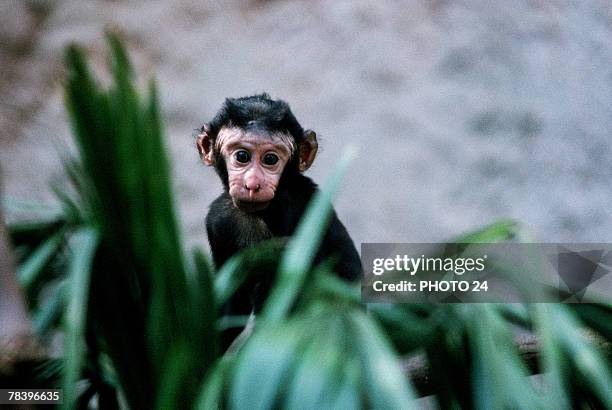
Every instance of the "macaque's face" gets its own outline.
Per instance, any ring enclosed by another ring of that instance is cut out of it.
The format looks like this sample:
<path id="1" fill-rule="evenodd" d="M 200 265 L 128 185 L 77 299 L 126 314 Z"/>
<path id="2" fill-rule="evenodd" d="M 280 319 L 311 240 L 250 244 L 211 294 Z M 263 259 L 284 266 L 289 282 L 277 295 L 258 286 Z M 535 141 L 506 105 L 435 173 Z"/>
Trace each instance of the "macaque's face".
<path id="1" fill-rule="evenodd" d="M 265 209 L 274 198 L 279 183 L 284 170 L 294 154 L 298 156 L 297 167 L 299 172 L 303 172 L 309 168 L 316 157 L 318 146 L 315 133 L 311 130 L 306 130 L 298 147 L 290 134 L 281 131 L 249 130 L 233 126 L 222 126 L 216 137 L 209 135 L 206 124 L 197 139 L 197 148 L 204 163 L 210 166 L 215 165 L 219 157 L 223 158 L 227 173 L 229 193 L 235 206 L 245 212 L 255 212 Z"/>
<path id="2" fill-rule="evenodd" d="M 269 134 L 264 131 L 246 131 L 237 127 L 224 127 L 219 131 L 216 142 L 217 150 L 224 159 L 227 168 L 229 188 L 229 193 L 236 207 L 246 212 L 255 212 L 266 208 L 274 196 L 283 171 L 294 151 L 293 138 L 286 134 L 280 133 Z"/>

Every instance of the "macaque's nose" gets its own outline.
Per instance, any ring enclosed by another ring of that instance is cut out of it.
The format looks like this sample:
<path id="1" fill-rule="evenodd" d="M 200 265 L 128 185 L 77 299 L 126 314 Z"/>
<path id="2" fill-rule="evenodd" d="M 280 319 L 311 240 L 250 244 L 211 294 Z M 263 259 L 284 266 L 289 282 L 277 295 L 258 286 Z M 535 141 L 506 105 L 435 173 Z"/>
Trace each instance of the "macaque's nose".
<path id="1" fill-rule="evenodd" d="M 248 172 L 245 178 L 245 188 L 249 191 L 249 195 L 251 196 L 260 190 L 263 181 L 262 174 L 257 170 L 253 169 Z"/>

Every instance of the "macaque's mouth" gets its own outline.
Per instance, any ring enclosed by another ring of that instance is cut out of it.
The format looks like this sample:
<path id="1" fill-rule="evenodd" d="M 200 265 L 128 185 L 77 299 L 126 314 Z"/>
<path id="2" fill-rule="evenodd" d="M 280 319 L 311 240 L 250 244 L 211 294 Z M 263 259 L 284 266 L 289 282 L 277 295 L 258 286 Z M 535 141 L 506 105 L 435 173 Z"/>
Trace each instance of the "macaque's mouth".
<path id="1" fill-rule="evenodd" d="M 240 210 L 247 213 L 261 211 L 268 207 L 270 201 L 261 201 L 257 202 L 253 201 L 233 200 L 235 206 Z"/>

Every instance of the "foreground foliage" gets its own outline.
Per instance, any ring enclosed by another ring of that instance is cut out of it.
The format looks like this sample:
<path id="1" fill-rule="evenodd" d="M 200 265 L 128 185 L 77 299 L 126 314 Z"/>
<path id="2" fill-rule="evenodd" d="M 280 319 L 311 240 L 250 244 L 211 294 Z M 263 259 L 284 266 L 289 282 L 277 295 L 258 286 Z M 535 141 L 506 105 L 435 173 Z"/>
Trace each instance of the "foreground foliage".
<path id="1" fill-rule="evenodd" d="M 399 358 L 417 353 L 425 357 L 432 386 L 441 407 L 486 408 L 567 408 L 577 406 L 612 408 L 609 356 L 602 354 L 584 329 L 608 342 L 612 337 L 612 311 L 610 305 L 381 305 L 362 306 L 359 291 L 332 276 L 327 265 L 311 266 L 330 208 L 331 199 L 351 156 L 348 152 L 307 211 L 297 233 L 284 250 L 270 242 L 235 256 L 214 274 L 204 253 L 185 254 L 179 232 L 157 98 L 153 83 L 144 97 L 135 90 L 128 58 L 117 37 L 109 36 L 113 86 L 104 91 L 95 83 L 81 51 L 73 46 L 67 50 L 66 100 L 79 152 L 79 160 L 65 160 L 72 188 L 56 187 L 62 206 L 55 217 L 10 226 L 20 264 L 19 279 L 27 294 L 36 329 L 44 340 L 60 328 L 64 335 L 63 360 L 50 360 L 38 375 L 52 381 L 60 374 L 67 408 L 72 408 L 97 396 L 100 408 L 113 408 L 123 401 L 131 408 L 311 408 L 411 408 L 418 394 Z M 274 258 L 281 258 L 277 279 L 252 334 L 239 347 L 224 354 L 219 345 L 219 330 L 243 319 L 222 317 L 219 308 L 249 274 L 255 274 Z M 539 371 L 546 374 L 538 389 L 513 340 L 516 329 L 537 333 L 541 339 Z M 522 240 L 520 228 L 514 222 L 502 221 L 454 241 L 458 242 L 489 242 Z"/>

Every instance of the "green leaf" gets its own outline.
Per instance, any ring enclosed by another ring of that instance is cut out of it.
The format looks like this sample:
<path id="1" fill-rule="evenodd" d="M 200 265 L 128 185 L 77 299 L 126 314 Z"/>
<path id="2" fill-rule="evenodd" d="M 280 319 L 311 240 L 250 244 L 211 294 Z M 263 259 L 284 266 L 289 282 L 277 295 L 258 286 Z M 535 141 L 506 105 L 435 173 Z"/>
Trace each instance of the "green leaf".
<path id="1" fill-rule="evenodd" d="M 362 407 L 360 383 L 361 383 L 361 369 L 357 358 L 351 356 L 346 358 L 344 363 L 333 387 L 334 391 L 325 397 L 325 402 L 322 404 L 323 408 L 336 409 L 340 410 L 345 409 L 354 409 Z"/>
<path id="2" fill-rule="evenodd" d="M 7 214 L 20 213 L 24 212 L 36 214 L 36 219 L 54 219 L 60 217 L 62 213 L 60 208 L 56 205 L 37 202 L 13 198 L 14 197 L 6 197 L 2 199 L 2 206 Z"/>
<path id="3" fill-rule="evenodd" d="M 193 358 L 187 345 L 183 342 L 173 344 L 168 357 L 167 366 L 161 377 L 155 407 L 161 410 L 179 408 L 184 408 L 189 405 L 184 394 L 189 380 L 185 380 L 185 375 L 189 374 L 189 370 L 193 365 Z"/>
<path id="4" fill-rule="evenodd" d="M 566 306 L 559 304 L 543 304 L 545 307 L 539 306 L 539 325 L 546 337 L 544 345 L 545 368 L 553 374 L 554 383 L 551 398 L 555 398 L 557 394 L 565 395 L 572 385 L 578 384 L 585 387 L 598 398 L 605 408 L 612 408 L 612 373 L 609 366 L 609 362 L 585 336 L 583 327 Z M 560 389 L 564 393 L 557 393 Z"/>
<path id="5" fill-rule="evenodd" d="M 568 369 L 568 363 L 558 339 L 555 330 L 556 324 L 552 314 L 553 304 L 534 304 L 536 323 L 541 339 L 541 345 L 542 367 L 547 374 L 547 393 L 548 404 L 558 406 L 561 408 L 570 408 L 570 399 L 566 390 L 564 379 Z"/>
<path id="6" fill-rule="evenodd" d="M 462 235 L 449 241 L 449 243 L 494 243 L 501 242 L 513 239 L 519 231 L 519 225 L 516 221 L 510 220 L 500 220 L 473 232 Z"/>
<path id="7" fill-rule="evenodd" d="M 43 269 L 56 254 L 58 248 L 62 245 L 64 237 L 64 231 L 62 229 L 41 244 L 24 262 L 19 265 L 17 274 L 21 286 L 27 290 L 34 285 Z"/>
<path id="8" fill-rule="evenodd" d="M 231 296 L 246 280 L 254 275 L 258 275 L 274 273 L 269 270 L 276 268 L 280 253 L 285 245 L 285 240 L 281 239 L 273 239 L 261 243 L 254 247 L 246 249 L 231 257 L 217 272 L 215 276 L 214 291 L 218 306 L 223 305 Z"/>
<path id="9" fill-rule="evenodd" d="M 8 226 L 8 230 L 10 235 L 11 241 L 15 247 L 23 246 L 30 248 L 38 246 L 39 243 L 46 240 L 65 224 L 65 220 L 61 217 L 57 217 L 59 218 L 19 222 L 13 223 Z"/>
<path id="10" fill-rule="evenodd" d="M 64 355 L 66 363 L 64 373 L 64 408 L 73 408 L 76 390 L 75 385 L 80 376 L 81 368 L 84 361 L 85 349 L 84 335 L 85 331 L 91 268 L 99 238 L 98 232 L 92 228 L 82 228 L 76 232 L 71 239 L 72 258 L 70 262 L 68 280 L 68 304 L 65 316 L 65 336 Z"/>
<path id="11" fill-rule="evenodd" d="M 415 396 L 411 386 L 399 365 L 399 360 L 390 347 L 389 343 L 374 322 L 363 313 L 355 311 L 351 316 L 351 323 L 354 329 L 354 347 L 359 353 L 368 399 L 372 408 L 381 409 L 390 409 L 411 408 Z"/>
<path id="12" fill-rule="evenodd" d="M 470 320 L 466 317 L 467 328 L 471 351 L 472 375 L 472 382 L 475 408 L 484 409 L 507 407 L 521 409 L 542 408 L 543 404 L 535 393 L 529 382 L 527 371 L 512 340 L 512 336 L 501 317 L 492 305 L 482 304 L 467 306 L 470 318 L 478 317 L 478 320 Z"/>
<path id="13" fill-rule="evenodd" d="M 197 356 L 200 360 L 203 370 L 208 370 L 218 356 L 219 346 L 219 336 L 217 318 L 217 309 L 216 300 L 213 288 L 213 281 L 208 262 L 202 252 L 198 250 L 194 253 L 195 271 L 195 277 L 192 283 L 188 284 L 190 290 L 192 290 L 191 295 L 193 306 L 193 312 L 197 312 L 191 316 L 193 320 L 191 340 Z"/>
<path id="14" fill-rule="evenodd" d="M 342 316 L 332 314 L 323 319 L 314 317 L 310 329 L 312 336 L 302 351 L 301 356 L 294 366 L 294 371 L 287 390 L 287 399 L 285 403 L 285 408 L 302 409 L 329 408 L 334 405 L 335 399 L 350 400 L 344 390 L 346 386 L 342 382 L 343 368 L 349 358 L 345 347 L 347 342 L 344 337 L 346 332 Z"/>
<path id="15" fill-rule="evenodd" d="M 427 318 L 417 314 L 406 305 L 400 304 L 385 304 L 378 303 L 368 305 L 368 309 L 372 315 L 376 318 L 380 326 L 382 326 L 386 335 L 400 353 L 405 354 L 430 343 L 431 339 L 435 337 L 435 324 Z"/>
<path id="16" fill-rule="evenodd" d="M 195 408 L 199 410 L 212 410 L 225 408 L 223 399 L 224 387 L 231 369 L 235 363 L 235 356 L 223 356 L 215 365 L 211 372 L 208 375 L 205 382 L 202 387 L 196 403 Z"/>
<path id="17" fill-rule="evenodd" d="M 603 336 L 609 341 L 612 341 L 612 308 L 608 305 L 585 303 L 579 304 L 572 304 L 569 306 L 578 316 L 581 320 Z"/>
<path id="18" fill-rule="evenodd" d="M 307 274 L 325 234 L 331 216 L 332 206 L 331 201 L 338 188 L 343 176 L 352 160 L 355 154 L 355 150 L 349 147 L 341 156 L 335 169 L 322 188 L 314 197 L 309 204 L 281 260 L 279 268 L 278 279 L 264 307 L 263 314 L 264 320 L 276 321 L 284 317 L 291 307 L 304 283 Z"/>
<path id="19" fill-rule="evenodd" d="M 300 344 L 303 340 L 302 335 L 304 328 L 295 323 L 287 324 L 273 328 L 267 328 L 263 331 L 254 333 L 239 353 L 231 380 L 230 407 L 234 409 L 265 410 L 273 407 L 276 402 L 291 371 L 301 354 Z"/>
<path id="20" fill-rule="evenodd" d="M 66 294 L 66 281 L 64 280 L 56 286 L 51 295 L 33 315 L 33 326 L 37 334 L 40 336 L 44 335 L 51 330 L 55 322 L 61 315 L 65 306 Z"/>

